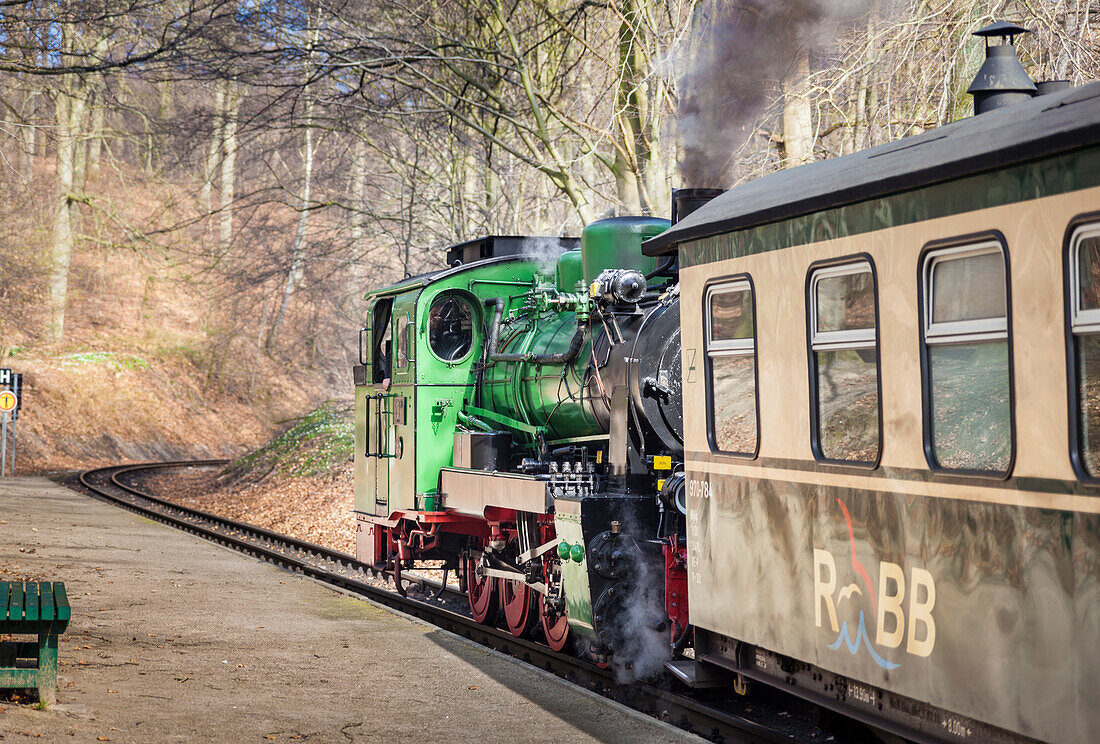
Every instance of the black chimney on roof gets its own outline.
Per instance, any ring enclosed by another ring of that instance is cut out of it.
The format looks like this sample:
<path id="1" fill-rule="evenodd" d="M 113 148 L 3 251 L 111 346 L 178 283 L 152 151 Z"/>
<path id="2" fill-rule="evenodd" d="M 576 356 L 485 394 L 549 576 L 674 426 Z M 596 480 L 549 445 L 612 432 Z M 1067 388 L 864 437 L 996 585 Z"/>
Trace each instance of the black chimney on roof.
<path id="1" fill-rule="evenodd" d="M 672 190 L 671 224 L 675 225 L 678 221 L 684 218 L 714 198 L 726 192 L 724 189 L 708 188 L 680 188 Z"/>
<path id="2" fill-rule="evenodd" d="M 977 31 L 973 35 L 985 38 L 987 57 L 967 91 L 974 96 L 975 115 L 1028 100 L 1037 94 L 1037 88 L 1017 59 L 1014 37 L 1030 31 L 1026 28 L 1003 21 L 998 21 Z M 1001 37 L 1002 44 L 990 46 L 989 41 L 991 37 Z"/>

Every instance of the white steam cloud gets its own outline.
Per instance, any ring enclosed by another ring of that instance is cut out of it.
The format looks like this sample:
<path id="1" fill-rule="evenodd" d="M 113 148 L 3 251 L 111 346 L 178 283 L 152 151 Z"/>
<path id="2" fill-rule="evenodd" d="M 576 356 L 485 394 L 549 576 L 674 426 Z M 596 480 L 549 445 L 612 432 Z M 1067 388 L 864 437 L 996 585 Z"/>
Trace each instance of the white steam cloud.
<path id="1" fill-rule="evenodd" d="M 526 237 L 521 244 L 521 255 L 524 259 L 535 262 L 538 266 L 538 271 L 544 275 L 552 276 L 555 272 L 558 258 L 566 249 L 559 239 L 554 237 Z"/>

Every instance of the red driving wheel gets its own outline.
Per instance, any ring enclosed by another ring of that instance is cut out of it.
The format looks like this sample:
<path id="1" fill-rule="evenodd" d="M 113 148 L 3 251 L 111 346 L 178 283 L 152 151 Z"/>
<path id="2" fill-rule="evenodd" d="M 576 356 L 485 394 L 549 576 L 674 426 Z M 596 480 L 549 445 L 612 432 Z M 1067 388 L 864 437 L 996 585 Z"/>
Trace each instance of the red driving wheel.
<path id="1" fill-rule="evenodd" d="M 497 617 L 498 601 L 496 594 L 496 581 L 488 577 L 478 577 L 476 571 L 479 561 L 470 556 L 466 556 L 464 560 L 464 570 L 471 615 L 476 622 L 491 625 L 495 623 Z"/>
<path id="2" fill-rule="evenodd" d="M 555 612 L 545 596 L 540 593 L 538 601 L 540 622 L 547 643 L 555 651 L 561 652 L 569 642 L 569 628 L 567 615 L 564 609 L 559 613 Z"/>
<path id="3" fill-rule="evenodd" d="M 535 617 L 535 611 L 532 596 L 533 592 L 526 584 L 506 579 L 500 579 L 500 598 L 506 624 L 510 632 L 517 637 L 521 637 L 527 634 L 533 628 Z"/>

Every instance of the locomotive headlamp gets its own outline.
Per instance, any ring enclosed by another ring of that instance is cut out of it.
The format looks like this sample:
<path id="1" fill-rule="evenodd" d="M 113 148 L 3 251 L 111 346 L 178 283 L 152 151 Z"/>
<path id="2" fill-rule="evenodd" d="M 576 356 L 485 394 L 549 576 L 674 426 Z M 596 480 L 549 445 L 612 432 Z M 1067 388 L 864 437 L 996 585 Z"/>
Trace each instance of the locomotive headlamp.
<path id="1" fill-rule="evenodd" d="M 638 271 L 627 269 L 606 269 L 599 274 L 591 286 L 589 292 L 590 296 L 611 304 L 635 304 L 641 300 L 645 293 L 647 287 L 645 275 Z"/>
<path id="2" fill-rule="evenodd" d="M 557 554 L 561 560 L 568 560 L 570 555 L 571 548 L 570 544 L 566 541 L 561 541 L 557 547 Z"/>
<path id="3" fill-rule="evenodd" d="M 570 551 L 570 556 L 573 561 L 579 563 L 584 559 L 585 551 L 583 546 L 579 543 L 574 545 L 573 545 Z"/>

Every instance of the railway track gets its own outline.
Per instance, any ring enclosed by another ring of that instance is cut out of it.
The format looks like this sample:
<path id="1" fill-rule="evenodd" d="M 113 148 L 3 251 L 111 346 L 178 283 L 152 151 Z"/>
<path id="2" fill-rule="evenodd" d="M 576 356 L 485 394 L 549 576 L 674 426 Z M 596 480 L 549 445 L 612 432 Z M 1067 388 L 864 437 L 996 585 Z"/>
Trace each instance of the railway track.
<path id="1" fill-rule="evenodd" d="M 300 570 L 304 563 L 344 575 L 392 579 L 392 573 L 359 563 L 352 555 L 253 525 L 181 505 L 146 492 L 128 481 L 130 477 L 155 470 L 179 467 L 206 467 L 224 465 L 224 460 L 165 462 L 103 468 L 82 473 L 79 480 L 84 487 L 115 504 L 162 522 L 292 570 Z M 417 588 L 421 594 L 446 595 L 465 600 L 465 594 L 444 587 L 441 583 L 415 573 L 403 572 L 403 583 Z"/>
<path id="2" fill-rule="evenodd" d="M 531 664 L 657 718 L 718 742 L 806 742 L 822 740 L 817 736 L 798 732 L 799 726 L 775 727 L 673 690 L 642 683 L 619 684 L 611 671 L 569 654 L 559 653 L 533 641 L 514 637 L 507 631 L 480 624 L 454 608 L 456 595 L 464 599 L 466 595 L 425 577 L 403 573 L 406 584 L 418 585 L 420 596 L 405 596 L 369 582 L 386 573 L 356 561 L 354 556 L 251 525 L 174 503 L 141 490 L 129 481 L 141 473 L 158 469 L 223 465 L 223 460 L 153 463 L 96 469 L 80 474 L 80 484 L 100 499 L 158 521 L 408 614 L 448 631 Z"/>

